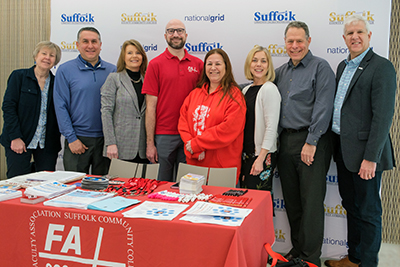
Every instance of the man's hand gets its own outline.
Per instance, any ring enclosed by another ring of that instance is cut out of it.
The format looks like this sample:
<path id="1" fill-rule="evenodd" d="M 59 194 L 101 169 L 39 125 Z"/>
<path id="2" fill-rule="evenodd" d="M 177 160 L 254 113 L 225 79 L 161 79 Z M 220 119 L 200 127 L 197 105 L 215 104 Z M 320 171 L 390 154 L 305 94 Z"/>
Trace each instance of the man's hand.
<path id="1" fill-rule="evenodd" d="M 311 166 L 314 160 L 314 156 L 316 151 L 316 146 L 305 143 L 302 149 L 301 154 L 301 159 L 307 166 Z"/>
<path id="2" fill-rule="evenodd" d="M 81 154 L 86 153 L 84 152 L 88 149 L 78 138 L 77 140 L 71 143 L 69 143 L 69 147 L 72 153 L 75 154 Z"/>
<path id="3" fill-rule="evenodd" d="M 24 141 L 20 138 L 18 138 L 11 141 L 11 150 L 18 154 L 22 154 L 23 152 L 27 152 L 26 147 Z"/>
<path id="4" fill-rule="evenodd" d="M 108 145 L 107 148 L 107 157 L 111 159 L 114 158 L 118 158 L 118 150 L 117 145 L 113 144 L 115 145 Z"/>
<path id="5" fill-rule="evenodd" d="M 147 144 L 146 153 L 147 159 L 152 163 L 157 163 L 158 161 L 158 157 L 157 150 L 154 144 L 152 145 Z"/>
<path id="6" fill-rule="evenodd" d="M 362 179 L 369 180 L 375 177 L 376 165 L 378 165 L 374 162 L 370 161 L 364 159 L 361 164 L 361 166 L 358 174 Z"/>

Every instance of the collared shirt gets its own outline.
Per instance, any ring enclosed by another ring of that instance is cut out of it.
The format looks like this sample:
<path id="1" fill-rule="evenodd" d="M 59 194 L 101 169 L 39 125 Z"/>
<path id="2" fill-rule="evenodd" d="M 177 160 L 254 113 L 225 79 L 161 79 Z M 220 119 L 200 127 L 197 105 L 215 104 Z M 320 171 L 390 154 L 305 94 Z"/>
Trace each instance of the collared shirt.
<path id="1" fill-rule="evenodd" d="M 80 55 L 76 58 L 66 62 L 59 66 L 56 74 L 54 86 L 54 105 L 61 134 L 71 143 L 77 140 L 77 136 L 90 137 L 103 137 L 101 117 L 101 100 L 100 89 L 103 84 L 110 73 L 116 71 L 116 66 L 105 61 L 99 57 L 99 61 L 93 66 L 85 60 Z"/>
<path id="2" fill-rule="evenodd" d="M 332 131 L 336 133 L 336 134 L 340 134 L 340 122 L 341 110 L 345 96 L 346 96 L 350 83 L 353 77 L 361 62 L 369 50 L 369 48 L 354 59 L 350 60 L 350 56 L 344 61 L 346 65 L 339 82 L 337 91 L 334 103 L 334 107 L 332 125 Z"/>
<path id="3" fill-rule="evenodd" d="M 309 132 L 305 143 L 313 145 L 317 145 L 319 139 L 327 130 L 331 120 L 335 90 L 335 75 L 327 61 L 321 58 L 315 56 L 309 51 L 305 57 L 295 67 L 291 60 L 280 67 L 276 69 L 276 77 L 275 82 L 281 94 L 282 100 L 279 127 L 281 128 L 299 129 L 307 127 Z"/>
<path id="4" fill-rule="evenodd" d="M 157 96 L 156 116 L 155 135 L 175 135 L 179 134 L 177 127 L 180 114 L 180 109 L 185 99 L 195 87 L 200 78 L 203 67 L 203 61 L 197 57 L 190 55 L 185 48 L 185 55 L 181 60 L 176 56 L 172 55 L 166 47 L 164 52 L 150 61 L 145 76 L 142 89 L 142 93 L 154 96 Z"/>
<path id="5" fill-rule="evenodd" d="M 40 110 L 39 121 L 34 135 L 32 139 L 27 148 L 30 149 L 35 149 L 38 147 L 38 143 L 41 149 L 43 149 L 45 145 L 46 128 L 47 118 L 47 111 L 48 95 L 50 80 L 50 75 L 45 79 L 45 84 L 43 90 L 41 90 L 41 105 Z"/>

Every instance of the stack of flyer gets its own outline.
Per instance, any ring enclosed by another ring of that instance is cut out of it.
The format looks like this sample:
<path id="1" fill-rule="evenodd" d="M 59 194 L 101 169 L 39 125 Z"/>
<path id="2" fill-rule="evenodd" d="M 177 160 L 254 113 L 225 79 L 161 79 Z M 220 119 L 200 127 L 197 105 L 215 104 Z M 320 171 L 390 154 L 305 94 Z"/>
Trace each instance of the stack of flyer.
<path id="1" fill-rule="evenodd" d="M 205 176 L 189 173 L 182 177 L 179 183 L 179 189 L 181 194 L 197 194 L 203 191 L 202 186 L 205 182 Z"/>
<path id="2" fill-rule="evenodd" d="M 41 171 L 39 172 L 31 173 L 14 177 L 6 180 L 0 181 L 0 185 L 10 184 L 26 188 L 33 186 L 39 185 L 46 182 L 53 181 L 57 181 L 63 183 L 67 183 L 79 180 L 85 177 L 85 173 L 68 171 L 59 171 L 51 172 Z"/>
<path id="3" fill-rule="evenodd" d="M 6 188 L 0 188 L 0 201 L 3 201 L 20 197 L 22 196 L 22 192 L 17 190 Z"/>
<path id="4" fill-rule="evenodd" d="M 46 182 L 36 186 L 30 187 L 27 188 L 24 193 L 27 196 L 36 196 L 34 197 L 42 196 L 48 199 L 67 193 L 75 189 L 76 189 L 76 185 L 68 185 L 55 181 L 49 181 L 51 182 Z"/>
<path id="5" fill-rule="evenodd" d="M 43 204 L 47 206 L 51 206 L 82 209 L 87 209 L 88 205 L 108 198 L 114 197 L 113 193 L 100 192 L 90 191 L 86 191 L 78 189 L 69 193 L 44 202 Z"/>

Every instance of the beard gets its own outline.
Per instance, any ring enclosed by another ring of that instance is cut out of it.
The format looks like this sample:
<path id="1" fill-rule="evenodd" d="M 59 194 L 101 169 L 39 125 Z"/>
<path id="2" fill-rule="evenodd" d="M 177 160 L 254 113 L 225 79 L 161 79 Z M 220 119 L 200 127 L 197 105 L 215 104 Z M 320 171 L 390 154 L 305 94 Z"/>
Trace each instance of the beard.
<path id="1" fill-rule="evenodd" d="M 173 38 L 172 38 L 168 41 L 167 42 L 170 47 L 174 49 L 182 49 L 184 47 L 185 41 L 184 42 L 183 38 L 175 37 Z M 181 42 L 177 44 L 175 44 L 171 41 L 173 41 L 173 39 L 179 39 Z"/>

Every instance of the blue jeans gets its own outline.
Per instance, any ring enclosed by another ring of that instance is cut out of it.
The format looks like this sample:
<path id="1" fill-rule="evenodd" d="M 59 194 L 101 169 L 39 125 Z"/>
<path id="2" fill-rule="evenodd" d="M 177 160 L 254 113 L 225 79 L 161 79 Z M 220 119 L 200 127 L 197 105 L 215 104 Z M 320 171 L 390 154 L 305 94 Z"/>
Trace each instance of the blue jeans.
<path id="1" fill-rule="evenodd" d="M 339 190 L 342 200 L 342 206 L 346 209 L 347 213 L 348 243 L 349 250 L 348 251 L 350 261 L 359 264 L 363 267 L 374 267 L 378 266 L 378 255 L 381 244 L 382 220 L 382 210 L 380 194 L 381 180 L 382 172 L 375 172 L 375 178 L 368 180 L 364 180 L 356 173 L 348 171 L 343 161 L 341 151 L 339 151 L 336 161 L 338 174 Z"/>

